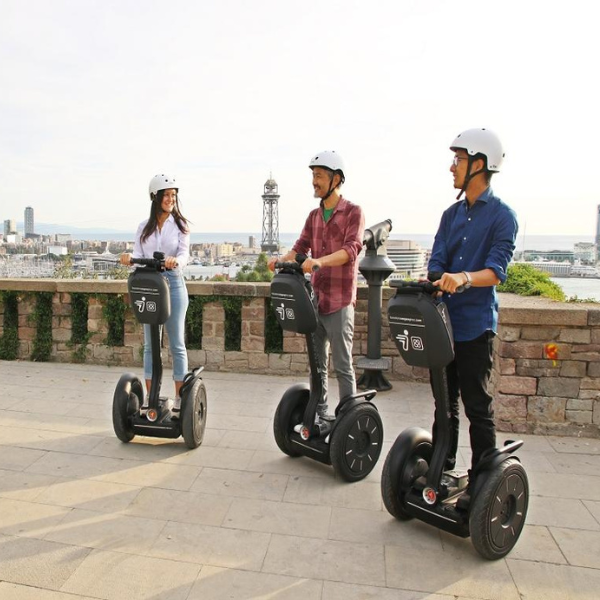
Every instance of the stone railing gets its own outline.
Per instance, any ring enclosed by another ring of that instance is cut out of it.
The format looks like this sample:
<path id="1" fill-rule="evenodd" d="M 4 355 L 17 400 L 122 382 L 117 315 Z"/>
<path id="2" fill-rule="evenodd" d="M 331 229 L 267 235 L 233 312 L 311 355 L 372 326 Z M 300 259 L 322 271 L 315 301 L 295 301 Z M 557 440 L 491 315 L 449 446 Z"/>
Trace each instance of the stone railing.
<path id="1" fill-rule="evenodd" d="M 494 394 L 498 428 L 504 431 L 567 434 L 600 437 L 600 305 L 560 303 L 542 299 L 503 294 L 501 298 L 500 325 L 496 343 L 491 387 Z M 269 299 L 270 285 L 266 283 L 190 282 L 186 285 L 191 296 L 210 296 L 216 299 L 204 305 L 202 315 L 202 349 L 187 349 L 191 365 L 203 365 L 209 370 L 279 374 L 305 374 L 308 369 L 304 337 L 284 332 L 282 353 L 265 353 L 265 320 Z M 75 361 L 71 324 L 71 297 L 73 293 L 88 294 L 87 341 L 76 359 L 86 362 L 140 367 L 142 358 L 143 332 L 129 308 L 125 311 L 123 346 L 110 346 L 105 343 L 108 330 L 104 307 L 107 296 L 120 295 L 127 304 L 127 286 L 125 281 L 0 279 L 0 290 L 18 291 L 18 357 L 23 360 L 30 359 L 36 330 L 31 318 L 37 292 L 52 292 L 52 345 L 50 360 L 68 362 Z M 428 381 L 428 370 L 408 367 L 400 357 L 390 337 L 386 316 L 387 301 L 394 291 L 384 287 L 381 355 L 389 360 L 390 368 L 385 374 L 390 381 L 407 380 Z M 219 298 L 242 297 L 241 338 L 239 350 L 225 350 L 225 310 Z M 354 360 L 367 354 L 367 288 L 360 288 L 355 316 Z M 0 300 L 0 337 L 3 333 L 4 305 Z M 165 350 L 165 365 L 170 366 L 170 354 Z"/>

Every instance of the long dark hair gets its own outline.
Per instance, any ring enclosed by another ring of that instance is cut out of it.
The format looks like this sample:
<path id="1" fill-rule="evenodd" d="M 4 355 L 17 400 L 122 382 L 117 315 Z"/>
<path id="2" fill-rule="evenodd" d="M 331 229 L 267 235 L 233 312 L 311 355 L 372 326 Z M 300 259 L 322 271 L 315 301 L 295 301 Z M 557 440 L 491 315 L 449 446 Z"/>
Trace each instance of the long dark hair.
<path id="1" fill-rule="evenodd" d="M 156 194 L 151 203 L 151 207 L 149 219 L 142 232 L 140 240 L 143 243 L 158 229 L 158 216 L 164 212 L 161 208 L 165 190 L 159 190 Z M 189 233 L 188 221 L 181 213 L 179 206 L 178 195 L 172 213 L 179 230 L 185 234 Z"/>

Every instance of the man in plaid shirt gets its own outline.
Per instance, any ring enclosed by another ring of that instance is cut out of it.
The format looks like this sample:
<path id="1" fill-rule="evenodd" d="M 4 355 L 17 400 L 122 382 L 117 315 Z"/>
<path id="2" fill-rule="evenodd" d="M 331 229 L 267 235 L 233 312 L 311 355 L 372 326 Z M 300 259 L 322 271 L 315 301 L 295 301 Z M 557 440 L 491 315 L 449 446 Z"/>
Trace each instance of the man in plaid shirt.
<path id="1" fill-rule="evenodd" d="M 312 274 L 312 282 L 318 303 L 319 324 L 315 336 L 319 368 L 326 375 L 329 350 L 331 344 L 333 364 L 338 380 L 340 400 L 356 393 L 356 382 L 352 359 L 354 324 L 354 310 L 357 292 L 358 256 L 362 248 L 365 224 L 364 214 L 361 208 L 342 197 L 340 189 L 345 180 L 343 162 L 340 156 L 332 151 L 324 151 L 313 157 L 309 165 L 313 173 L 314 197 L 320 199 L 320 206 L 310 212 L 300 236 L 289 253 L 279 259 L 273 258 L 269 264 L 272 271 L 277 260 L 286 261 L 294 260 L 297 253 L 311 255 L 303 264 L 303 272 Z M 320 418 L 330 418 L 327 414 L 327 378 L 324 377 L 325 388 L 322 403 L 318 407 L 317 412 Z"/>

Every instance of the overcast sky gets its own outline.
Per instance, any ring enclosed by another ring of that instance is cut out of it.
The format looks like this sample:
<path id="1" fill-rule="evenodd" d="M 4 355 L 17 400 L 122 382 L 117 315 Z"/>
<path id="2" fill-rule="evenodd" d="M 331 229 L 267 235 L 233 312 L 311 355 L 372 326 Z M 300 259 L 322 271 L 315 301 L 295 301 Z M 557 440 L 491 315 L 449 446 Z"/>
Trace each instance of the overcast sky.
<path id="1" fill-rule="evenodd" d="M 157 171 L 173 174 L 179 179 L 183 214 L 193 222 L 193 231 L 261 231 L 263 184 L 272 171 L 280 190 L 279 217 L 281 232 L 299 232 L 309 210 L 315 206 L 307 161 L 318 151 L 335 148 L 345 159 L 347 180 L 343 194 L 364 207 L 368 225 L 391 217 L 395 233 L 435 233 L 442 211 L 454 201 L 448 146 L 458 132 L 471 127 L 493 128 L 503 139 L 506 151 L 505 169 L 492 180 L 494 191 L 516 210 L 521 226 L 530 234 L 594 234 L 600 194 L 595 182 L 600 146 L 600 123 L 598 4 L 589 0 L 506 0 L 502 1 L 444 0 L 0 0 L 0 219 L 22 220 L 25 206 L 34 206 L 36 221 L 132 231 L 149 214 L 148 182 Z"/>

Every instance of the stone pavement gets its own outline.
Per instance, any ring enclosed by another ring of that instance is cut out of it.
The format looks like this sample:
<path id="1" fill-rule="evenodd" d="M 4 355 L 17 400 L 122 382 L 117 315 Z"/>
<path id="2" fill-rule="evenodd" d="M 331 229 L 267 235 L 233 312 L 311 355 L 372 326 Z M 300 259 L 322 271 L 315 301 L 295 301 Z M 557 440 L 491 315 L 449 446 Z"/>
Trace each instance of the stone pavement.
<path id="1" fill-rule="evenodd" d="M 337 600 L 596 599 L 600 597 L 600 440 L 528 436 L 519 454 L 530 478 L 531 496 L 527 525 L 516 548 L 506 559 L 490 562 L 479 557 L 468 540 L 456 538 L 418 521 L 396 522 L 383 507 L 379 487 L 384 458 L 398 432 L 411 425 L 431 426 L 432 404 L 427 385 L 394 382 L 394 389 L 375 398 L 384 422 L 386 444 L 376 469 L 364 480 L 351 485 L 335 478 L 331 468 L 304 458 L 291 459 L 279 452 L 272 437 L 272 416 L 283 391 L 301 378 L 208 372 L 204 377 L 208 393 L 208 424 L 203 446 L 189 451 L 181 440 L 136 438 L 129 445 L 119 442 L 112 431 L 111 410 L 113 389 L 123 369 L 85 365 L 0 361 L 0 600 L 247 600 Z M 464 464 L 470 455 L 463 434 L 460 457 Z M 163 391 L 173 391 L 170 380 Z"/>

